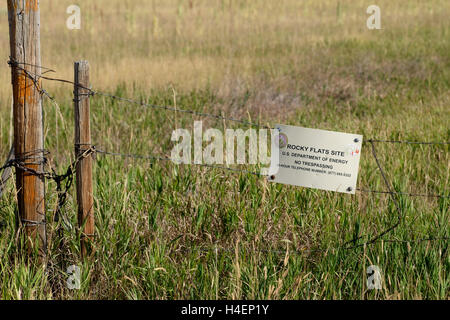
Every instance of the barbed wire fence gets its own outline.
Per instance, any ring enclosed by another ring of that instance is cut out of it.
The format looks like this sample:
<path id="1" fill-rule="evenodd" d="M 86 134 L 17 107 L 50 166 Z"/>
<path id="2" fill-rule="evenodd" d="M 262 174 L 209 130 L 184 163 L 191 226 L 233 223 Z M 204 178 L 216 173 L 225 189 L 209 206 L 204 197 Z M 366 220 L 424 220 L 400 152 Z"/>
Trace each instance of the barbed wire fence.
<path id="1" fill-rule="evenodd" d="M 12 148 L 9 158 L 0 169 L 1 176 L 0 185 L 0 197 L 8 180 L 11 176 L 10 168 L 20 169 L 32 175 L 51 180 L 55 182 L 58 196 L 55 212 L 56 219 L 60 218 L 70 189 L 72 184 L 77 164 L 85 158 L 97 154 L 105 156 L 155 161 L 164 161 L 178 163 L 175 159 L 169 157 L 157 155 L 146 155 L 116 151 L 107 151 L 94 145 L 83 145 L 83 151 L 61 174 L 57 174 L 53 168 L 46 171 L 38 171 L 31 169 L 23 164 L 39 155 L 43 155 L 44 166 L 48 166 L 48 158 L 50 154 L 47 150 L 37 150 L 29 152 L 25 155 L 10 156 L 14 153 Z M 380 172 L 384 184 L 387 190 L 378 190 L 357 188 L 358 193 L 389 195 L 394 203 L 397 214 L 395 223 L 363 243 L 358 243 L 364 236 L 356 237 L 333 249 L 349 250 L 379 243 L 408 243 L 408 244 L 437 241 L 449 241 L 450 237 L 432 237 L 413 239 L 383 239 L 384 236 L 390 233 L 398 227 L 404 219 L 398 197 L 401 196 L 449 199 L 450 195 L 446 194 L 411 193 L 394 191 L 388 180 L 377 154 L 376 144 L 396 144 L 433 146 L 444 145 L 449 145 L 450 141 L 417 141 L 369 139 L 363 142 L 370 145 L 372 155 Z M 269 126 L 260 123 L 235 118 L 220 114 L 215 114 L 163 105 L 152 104 L 88 88 L 72 81 L 45 76 L 45 74 L 56 71 L 49 68 L 14 61 L 10 58 L 8 65 L 22 71 L 26 77 L 30 79 L 42 97 L 46 97 L 53 103 L 57 104 L 56 99 L 41 87 L 40 79 L 72 85 L 87 91 L 86 96 L 102 96 L 114 100 L 153 109 L 157 109 L 232 122 L 254 127 L 268 129 L 274 129 Z M 268 176 L 258 172 L 212 164 L 194 164 L 198 166 L 213 169 L 218 169 L 235 173 L 255 175 L 259 177 L 268 178 Z M 234 251 L 235 249 L 215 245 L 196 249 L 194 250 L 213 250 Z M 28 65 L 46 70 L 38 75 L 24 69 L 19 65 Z M 289 250 L 293 253 L 301 254 L 306 252 L 329 251 L 330 248 L 321 249 Z M 255 250 L 261 252 L 287 253 L 285 251 L 275 250 Z M 29 221 L 20 221 L 26 225 L 32 225 L 37 222 Z M 43 223 L 47 223 L 45 218 Z"/>

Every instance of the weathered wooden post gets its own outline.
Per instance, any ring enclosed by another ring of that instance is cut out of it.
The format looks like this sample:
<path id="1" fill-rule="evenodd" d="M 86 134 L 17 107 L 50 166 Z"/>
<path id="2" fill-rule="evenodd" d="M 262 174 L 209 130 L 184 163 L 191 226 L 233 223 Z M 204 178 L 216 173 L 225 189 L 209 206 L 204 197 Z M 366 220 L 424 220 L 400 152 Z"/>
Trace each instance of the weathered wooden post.
<path id="1" fill-rule="evenodd" d="M 78 220 L 80 229 L 81 247 L 82 256 L 85 257 L 89 253 L 95 231 L 94 220 L 92 172 L 92 155 L 83 158 L 77 163 L 76 172 L 77 199 L 78 205 Z M 74 71 L 75 76 L 74 83 L 74 96 L 75 130 L 75 154 L 77 159 L 81 157 L 91 146 L 90 117 L 90 91 L 84 88 L 89 88 L 89 63 L 86 61 L 75 62 Z"/>
<path id="2" fill-rule="evenodd" d="M 46 223 L 44 199 L 44 177 L 34 174 L 38 172 L 43 172 L 44 160 L 43 117 L 40 90 L 41 61 L 40 50 L 40 13 L 38 0 L 8 0 L 8 12 L 10 36 L 10 51 L 12 75 L 14 131 L 14 146 L 16 163 L 20 166 L 16 171 L 16 182 L 20 223 L 25 228 L 26 242 L 29 251 L 39 248 L 41 254 L 45 254 L 47 242 L 46 235 Z"/>

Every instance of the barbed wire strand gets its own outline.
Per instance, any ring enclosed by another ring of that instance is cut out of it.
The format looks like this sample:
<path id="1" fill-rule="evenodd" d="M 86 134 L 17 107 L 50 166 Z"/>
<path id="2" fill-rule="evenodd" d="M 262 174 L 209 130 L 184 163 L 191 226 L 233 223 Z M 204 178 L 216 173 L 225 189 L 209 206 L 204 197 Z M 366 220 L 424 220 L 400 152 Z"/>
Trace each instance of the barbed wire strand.
<path id="1" fill-rule="evenodd" d="M 150 155 L 133 154 L 125 153 L 111 152 L 100 149 L 96 149 L 96 154 L 102 154 L 108 156 L 127 158 L 146 160 L 165 161 L 170 161 L 178 163 L 169 157 L 165 157 Z M 379 190 L 365 189 L 357 188 L 356 191 L 363 193 L 388 194 L 394 194 L 415 197 L 445 198 L 450 198 L 450 196 L 439 194 L 424 194 L 401 192 L 392 192 Z M 257 176 L 264 177 L 268 177 L 267 175 L 260 173 L 242 169 L 232 168 L 210 164 L 201 164 L 197 165 L 216 169 L 220 169 L 228 171 L 251 174 Z M 9 167 L 9 164 L 4 165 L 6 166 L 0 168 L 0 172 L 5 168 Z"/>
<path id="2" fill-rule="evenodd" d="M 272 129 L 271 127 L 258 123 L 240 119 L 214 114 L 185 109 L 181 109 L 173 107 L 146 103 L 129 98 L 122 97 L 108 93 L 88 88 L 72 81 L 63 79 L 55 78 L 35 74 L 33 75 L 45 80 L 59 82 L 73 85 L 88 91 L 91 96 L 99 95 L 124 102 L 151 108 L 157 108 L 170 111 L 184 113 L 221 120 L 231 121 L 247 125 L 259 127 L 261 128 Z M 395 140 L 390 140 L 370 139 L 362 142 L 373 143 L 385 143 L 408 144 L 435 145 L 446 145 L 450 144 L 450 141 L 439 142 L 417 141 Z M 24 71 L 32 80 L 37 80 L 31 76 L 34 74 L 30 72 L 18 66 L 19 63 L 11 60 L 11 57 L 8 65 L 14 66 Z M 53 72 L 55 71 L 47 68 L 45 68 Z"/>
<path id="3" fill-rule="evenodd" d="M 268 253 L 281 254 L 286 255 L 286 253 L 298 255 L 302 255 L 306 253 L 314 253 L 319 252 L 324 253 L 332 251 L 342 250 L 347 251 L 351 249 L 361 248 L 365 245 L 386 244 L 413 244 L 417 245 L 424 242 L 437 242 L 441 241 L 450 242 L 450 237 L 428 237 L 430 238 L 410 239 L 407 240 L 403 239 L 380 239 L 376 241 L 353 247 L 342 247 L 344 246 L 321 248 L 315 248 L 311 249 L 307 248 L 301 249 L 296 249 L 286 248 L 285 250 L 277 249 L 263 249 L 241 248 L 241 250 L 246 251 L 253 253 L 257 252 L 260 253 Z M 222 251 L 234 253 L 236 250 L 236 248 L 229 248 L 221 246 L 215 245 L 209 245 L 211 246 L 195 247 L 182 247 L 174 251 L 198 251 L 209 252 L 216 249 Z"/>
<path id="4" fill-rule="evenodd" d="M 365 142 L 372 143 L 382 143 L 401 144 L 409 144 L 428 145 L 446 145 L 450 144 L 450 142 L 449 141 L 445 142 L 433 142 L 415 141 L 395 140 L 382 140 L 374 139 L 370 139 Z"/>
<path id="5" fill-rule="evenodd" d="M 228 117 L 221 115 L 195 111 L 193 110 L 181 109 L 169 106 L 164 106 L 153 104 L 146 103 L 131 99 L 122 97 L 108 93 L 103 92 L 94 90 L 81 85 L 72 81 L 63 79 L 55 78 L 35 74 L 18 66 L 18 63 L 11 60 L 7 63 L 21 70 L 25 73 L 27 77 L 31 78 L 37 86 L 37 81 L 36 77 L 46 80 L 51 81 L 59 82 L 76 86 L 80 88 L 88 91 L 91 96 L 98 95 L 125 102 L 132 104 L 139 105 L 145 107 L 161 109 L 169 111 L 191 114 L 196 116 L 213 118 L 219 120 L 224 120 L 231 121 L 247 125 L 270 129 L 269 127 L 256 123 L 240 119 Z M 39 88 L 40 93 L 42 89 Z"/>
<path id="6" fill-rule="evenodd" d="M 177 164 L 184 164 L 181 162 L 176 160 L 169 157 L 165 157 L 149 155 L 130 154 L 122 153 L 110 152 L 102 150 L 97 148 L 96 152 L 104 155 L 118 157 L 137 159 L 151 160 L 162 161 L 171 161 Z M 233 168 L 211 164 L 195 164 L 196 166 L 205 167 L 240 173 L 245 173 L 257 176 L 267 176 L 260 173 L 242 169 Z"/>
<path id="7" fill-rule="evenodd" d="M 417 193 L 397 192 L 392 192 L 394 194 L 408 196 L 412 197 L 437 198 L 450 198 L 450 196 L 445 195 L 441 194 L 425 194 Z M 363 193 L 367 193 L 386 194 L 390 194 L 392 193 L 388 191 L 382 191 L 378 190 L 366 189 L 357 188 L 356 191 Z"/>
<path id="8" fill-rule="evenodd" d="M 165 161 L 171 161 L 177 164 L 181 164 L 169 157 L 164 157 L 152 155 L 145 155 L 128 153 L 112 152 L 102 150 L 97 148 L 95 152 L 109 156 L 136 159 L 146 160 Z M 403 195 L 407 196 L 416 197 L 425 197 L 446 198 L 450 198 L 450 196 L 445 195 L 431 194 L 423 194 L 400 192 L 371 190 L 358 188 L 355 190 L 362 193 L 394 194 Z M 268 177 L 268 175 L 264 174 L 243 169 L 232 168 L 211 164 L 194 164 L 197 166 L 201 166 L 218 169 L 242 173 L 246 173 L 262 177 Z"/>

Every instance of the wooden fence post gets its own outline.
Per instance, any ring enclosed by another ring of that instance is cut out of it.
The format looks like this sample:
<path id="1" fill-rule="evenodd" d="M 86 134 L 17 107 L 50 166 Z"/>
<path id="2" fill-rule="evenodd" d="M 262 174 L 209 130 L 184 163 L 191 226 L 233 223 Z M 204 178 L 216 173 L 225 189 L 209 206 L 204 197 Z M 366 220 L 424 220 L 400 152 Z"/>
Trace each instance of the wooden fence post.
<path id="1" fill-rule="evenodd" d="M 95 229 L 94 220 L 92 172 L 92 155 L 82 159 L 77 163 L 76 172 L 77 201 L 78 203 L 78 221 L 80 229 L 81 247 L 81 252 L 83 257 L 87 256 L 91 250 Z M 74 107 L 75 129 L 75 154 L 77 159 L 87 150 L 91 147 L 90 116 L 90 91 L 84 88 L 89 88 L 89 63 L 86 61 L 75 62 L 74 69 L 75 81 L 74 90 Z"/>
<path id="2" fill-rule="evenodd" d="M 38 248 L 41 255 L 45 254 L 47 245 L 46 230 L 44 178 L 32 172 L 43 172 L 44 160 L 43 118 L 40 88 L 41 63 L 40 48 L 40 13 L 38 0 L 7 0 L 10 38 L 10 63 L 12 71 L 13 103 L 14 131 L 14 146 L 16 162 L 25 168 L 16 170 L 16 180 L 20 225 L 25 226 L 26 242 L 29 252 Z"/>

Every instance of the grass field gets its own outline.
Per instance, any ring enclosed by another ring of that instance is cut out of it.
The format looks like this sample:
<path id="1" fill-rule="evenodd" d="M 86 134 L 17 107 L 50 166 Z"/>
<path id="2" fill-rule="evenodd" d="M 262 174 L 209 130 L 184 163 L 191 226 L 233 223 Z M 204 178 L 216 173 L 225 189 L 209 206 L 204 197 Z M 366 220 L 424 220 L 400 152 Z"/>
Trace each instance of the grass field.
<path id="1" fill-rule="evenodd" d="M 341 249 L 343 243 L 361 235 L 361 243 L 397 222 L 397 210 L 388 195 L 358 193 L 354 196 L 267 183 L 263 178 L 200 167 L 98 156 L 94 169 L 94 184 L 96 219 L 96 251 L 92 258 L 81 262 L 76 234 L 76 198 L 72 188 L 63 212 L 70 224 L 64 225 L 64 242 L 58 243 L 57 224 L 52 222 L 57 200 L 54 182 L 47 183 L 49 234 L 53 240 L 48 256 L 48 266 L 25 262 L 19 253 L 15 227 L 15 190 L 11 180 L 0 202 L 0 299 L 450 299 L 450 261 L 449 240 L 400 242 L 390 241 L 450 237 L 449 198 L 398 196 L 403 218 L 400 225 L 378 243 L 350 250 Z M 57 71 L 55 78 L 73 79 L 73 61 L 83 59 L 90 60 L 92 88 L 139 100 L 186 109 L 215 113 L 270 124 L 279 123 L 362 134 L 365 138 L 398 139 L 417 141 L 450 141 L 450 1 L 377 0 L 376 4 L 381 8 L 382 30 L 368 30 L 366 8 L 374 3 L 360 0 L 335 1 L 317 0 L 163 0 L 78 0 L 82 16 L 81 30 L 66 29 L 66 9 L 73 0 L 41 1 L 41 30 L 42 64 Z M 191 129 L 195 120 L 204 120 L 204 127 L 237 128 L 236 124 L 209 120 L 131 105 L 96 96 L 91 101 L 93 140 L 100 148 L 125 153 L 171 155 L 171 131 L 179 127 Z M 449 146 L 376 144 L 380 160 L 393 187 L 400 192 L 440 194 L 449 196 Z M 73 159 L 73 112 L 71 86 L 44 81 L 45 87 L 58 103 L 45 100 L 45 144 L 51 153 L 50 164 L 61 172 Z M 1 59 L 0 74 L 0 159 L 6 159 L 11 143 L 11 92 L 7 11 L 5 1 L 0 8 Z M 386 190 L 368 143 L 362 150 L 358 187 L 365 189 Z M 367 290 L 367 266 L 379 265 L 383 278 L 383 290 Z M 74 264 L 82 268 L 81 290 L 68 290 L 66 268 Z"/>

